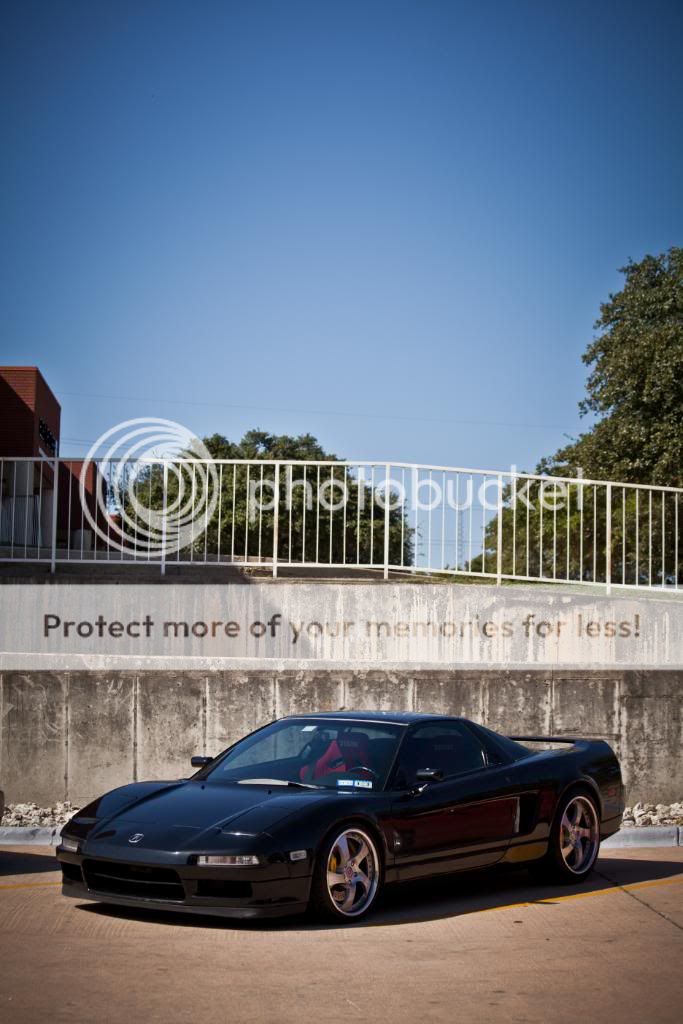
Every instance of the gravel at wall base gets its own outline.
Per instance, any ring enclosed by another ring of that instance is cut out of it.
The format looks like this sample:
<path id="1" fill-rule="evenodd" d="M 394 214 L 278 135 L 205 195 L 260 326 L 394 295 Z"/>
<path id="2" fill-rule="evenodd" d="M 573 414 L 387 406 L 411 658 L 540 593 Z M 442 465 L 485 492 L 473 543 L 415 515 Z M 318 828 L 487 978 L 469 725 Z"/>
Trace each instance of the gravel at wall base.
<path id="1" fill-rule="evenodd" d="M 34 803 L 8 804 L 1 821 L 2 826 L 36 827 L 51 828 L 63 825 L 81 809 L 67 801 L 50 807 L 42 807 Z M 632 807 L 626 807 L 623 816 L 623 827 L 683 826 L 683 800 L 668 804 L 656 803 L 637 803 Z"/>
<path id="2" fill-rule="evenodd" d="M 4 827 L 33 827 L 52 828 L 63 825 L 75 814 L 81 809 L 67 801 L 58 803 L 50 807 L 45 807 L 31 802 L 6 805 L 0 824 Z"/>

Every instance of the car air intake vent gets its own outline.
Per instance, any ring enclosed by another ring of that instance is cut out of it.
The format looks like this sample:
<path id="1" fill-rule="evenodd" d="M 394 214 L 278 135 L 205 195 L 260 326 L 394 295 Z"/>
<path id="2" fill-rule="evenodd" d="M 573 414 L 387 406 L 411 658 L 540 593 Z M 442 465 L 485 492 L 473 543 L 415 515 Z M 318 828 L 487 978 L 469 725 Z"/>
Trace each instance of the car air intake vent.
<path id="1" fill-rule="evenodd" d="M 531 832 L 535 826 L 538 816 L 538 793 L 530 793 L 521 795 L 520 801 L 519 834 L 527 834 Z"/>
<path id="2" fill-rule="evenodd" d="M 127 897 L 182 902 L 185 897 L 184 889 L 177 873 L 171 869 L 106 861 L 86 859 L 83 863 L 83 873 L 87 887 L 90 891 Z"/>
<path id="3" fill-rule="evenodd" d="M 218 899 L 243 899 L 252 897 L 252 887 L 250 883 L 242 881 L 207 879 L 200 879 L 197 884 L 196 896 Z"/>
<path id="4" fill-rule="evenodd" d="M 63 880 L 82 883 L 83 878 L 80 866 L 76 864 L 62 863 L 61 866 L 62 870 Z"/>

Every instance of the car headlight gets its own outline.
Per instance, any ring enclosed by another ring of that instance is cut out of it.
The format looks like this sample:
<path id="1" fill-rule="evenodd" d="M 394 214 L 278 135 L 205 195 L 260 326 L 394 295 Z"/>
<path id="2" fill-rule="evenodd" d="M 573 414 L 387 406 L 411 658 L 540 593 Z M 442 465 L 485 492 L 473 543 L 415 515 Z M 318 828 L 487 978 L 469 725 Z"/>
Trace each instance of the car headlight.
<path id="1" fill-rule="evenodd" d="M 203 855 L 197 857 L 197 864 L 209 866 L 211 865 L 230 866 L 257 866 L 260 862 L 259 857 L 252 855 Z"/>
<path id="2" fill-rule="evenodd" d="M 61 845 L 64 850 L 68 852 L 78 853 L 80 844 L 78 839 L 67 836 L 61 835 Z"/>

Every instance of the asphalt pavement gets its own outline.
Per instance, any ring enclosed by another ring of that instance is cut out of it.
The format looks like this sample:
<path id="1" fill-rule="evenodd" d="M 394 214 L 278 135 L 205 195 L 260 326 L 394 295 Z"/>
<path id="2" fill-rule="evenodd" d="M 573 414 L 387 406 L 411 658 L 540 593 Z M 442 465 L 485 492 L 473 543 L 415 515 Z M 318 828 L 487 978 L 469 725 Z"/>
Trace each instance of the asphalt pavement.
<path id="1" fill-rule="evenodd" d="M 679 1022 L 683 1019 L 683 848 L 604 850 L 590 879 L 579 887 L 538 887 L 524 871 L 462 875 L 388 890 L 374 916 L 349 927 L 319 926 L 302 919 L 261 923 L 244 923 L 115 909 L 61 897 L 53 850 L 42 847 L 0 848 L 0 1018 L 9 1024 L 42 1021 L 90 1024 L 211 1021 L 268 1024 L 430 1021 L 529 1024 L 566 1021 Z"/>

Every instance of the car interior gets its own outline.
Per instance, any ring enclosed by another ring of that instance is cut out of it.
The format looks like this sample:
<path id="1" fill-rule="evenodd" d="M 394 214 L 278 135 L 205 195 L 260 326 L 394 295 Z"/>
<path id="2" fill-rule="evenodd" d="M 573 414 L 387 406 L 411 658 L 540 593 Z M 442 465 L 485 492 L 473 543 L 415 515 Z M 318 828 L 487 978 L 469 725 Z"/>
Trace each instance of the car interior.
<path id="1" fill-rule="evenodd" d="M 385 735 L 373 735 L 373 730 L 353 727 L 315 728 L 301 746 L 302 732 L 291 730 L 226 759 L 221 768 L 228 775 L 237 770 L 243 781 L 253 778 L 282 778 L 307 784 L 337 785 L 336 780 L 346 775 L 372 784 L 366 788 L 381 788 L 392 770 L 398 738 Z M 435 723 L 421 727 L 405 736 L 393 774 L 392 787 L 409 788 L 419 783 L 418 772 L 428 770 L 435 773 L 435 780 L 461 775 L 487 766 L 486 750 L 474 734 L 459 724 Z M 248 777 L 242 773 L 248 768 Z"/>
<path id="2" fill-rule="evenodd" d="M 299 775 L 301 782 L 313 782 L 327 775 L 353 773 L 355 777 L 377 780 L 383 777 L 390 768 L 396 744 L 392 737 L 381 737 L 370 739 L 366 733 L 358 730 L 339 731 L 337 737 L 331 738 L 328 733 L 323 733 L 308 745 L 301 753 L 306 762 L 301 769 Z"/>

